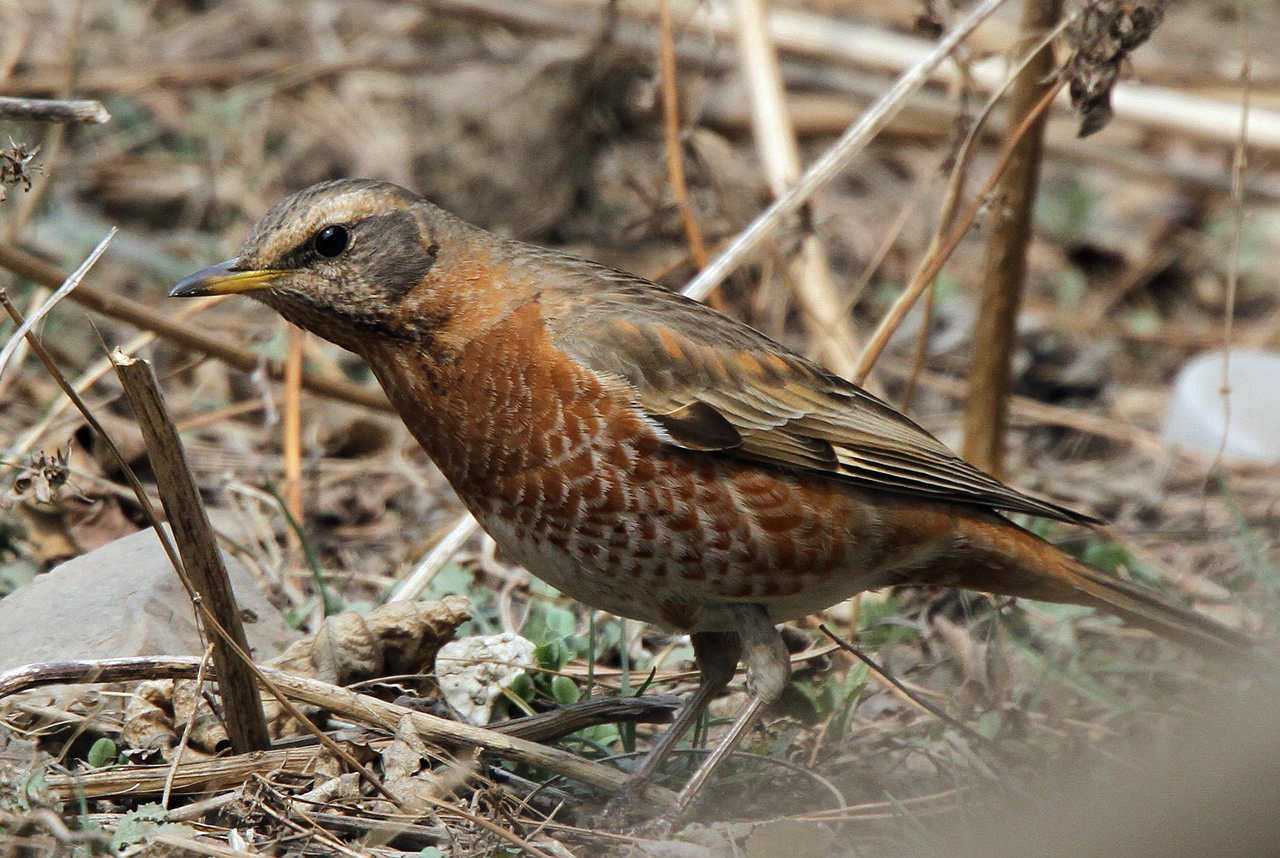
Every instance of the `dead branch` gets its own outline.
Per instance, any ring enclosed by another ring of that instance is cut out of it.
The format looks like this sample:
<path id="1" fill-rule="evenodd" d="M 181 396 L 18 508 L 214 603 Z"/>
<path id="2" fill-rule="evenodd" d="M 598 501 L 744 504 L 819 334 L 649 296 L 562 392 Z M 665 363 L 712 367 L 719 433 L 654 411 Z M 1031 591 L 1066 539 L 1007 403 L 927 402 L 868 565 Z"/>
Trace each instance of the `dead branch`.
<path id="1" fill-rule="evenodd" d="M 224 721 L 235 752 L 245 753 L 270 747 L 270 737 L 252 670 L 230 645 L 233 641 L 243 653 L 249 650 L 239 610 L 222 557 L 179 439 L 149 362 L 117 352 L 113 354 L 113 363 L 144 438 L 163 504 L 187 575 L 197 595 L 229 637 L 217 634 L 209 635 L 224 711 Z"/>
<path id="2" fill-rule="evenodd" d="M 1043 146 L 1045 114 L 1041 112 L 1011 148 L 1009 165 L 995 188 L 997 204 L 989 224 L 987 249 L 980 281 L 979 315 L 974 333 L 969 395 L 965 406 L 963 455 L 972 463 L 1000 477 L 1003 470 L 1003 451 L 1011 381 L 1016 322 L 1026 274 L 1026 251 L 1031 238 L 1032 212 L 1038 185 Z M 1050 46 L 1043 46 L 1014 80 L 1010 108 L 1013 116 L 1026 115 L 1055 87 L 1048 80 L 1055 64 Z M 1032 43 L 1055 26 L 1061 13 L 1061 0 L 1025 0 L 1022 19 L 1023 39 Z"/>
<path id="3" fill-rule="evenodd" d="M 111 113 L 97 100 L 64 100 L 17 98 L 0 96 L 0 119 L 6 120 L 69 123 L 103 124 L 111 120 Z"/>

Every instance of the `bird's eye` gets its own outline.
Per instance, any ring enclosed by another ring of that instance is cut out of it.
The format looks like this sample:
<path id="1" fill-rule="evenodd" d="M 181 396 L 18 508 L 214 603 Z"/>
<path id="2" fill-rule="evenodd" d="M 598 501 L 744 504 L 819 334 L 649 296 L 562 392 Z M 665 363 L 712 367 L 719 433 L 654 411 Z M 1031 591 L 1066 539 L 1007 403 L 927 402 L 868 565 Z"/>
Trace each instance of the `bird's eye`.
<path id="1" fill-rule="evenodd" d="M 339 256 L 347 247 L 349 243 L 349 232 L 343 225 L 329 225 L 317 232 L 313 240 L 313 245 L 317 253 L 323 257 L 332 258 Z"/>

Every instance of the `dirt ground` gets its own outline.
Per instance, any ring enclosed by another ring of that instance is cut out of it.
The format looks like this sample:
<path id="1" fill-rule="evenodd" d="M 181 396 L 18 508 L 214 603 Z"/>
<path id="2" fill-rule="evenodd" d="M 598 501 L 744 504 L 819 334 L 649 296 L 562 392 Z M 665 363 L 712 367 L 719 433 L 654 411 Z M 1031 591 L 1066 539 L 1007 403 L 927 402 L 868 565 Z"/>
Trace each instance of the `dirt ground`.
<path id="1" fill-rule="evenodd" d="M 33 151 L 29 188 L 15 175 L 0 206 L 0 242 L 70 273 L 113 226 L 120 230 L 85 282 L 263 357 L 285 359 L 291 336 L 281 320 L 244 300 L 195 307 L 164 299 L 178 278 L 234 254 L 253 223 L 277 198 L 321 179 L 359 175 L 398 182 L 493 232 L 568 250 L 680 288 L 697 272 L 664 155 L 655 3 L 575 0 L 301 3 L 0 1 L 0 95 L 99 98 L 113 120 L 79 127 L 0 121 L 0 143 Z M 56 800 L 18 786 L 34 776 L 87 772 L 95 738 L 122 743 L 119 706 L 67 705 L 60 727 L 0 701 L 0 842 L 20 831 L 45 855 L 91 848 L 77 832 L 137 830 L 114 847 L 176 853 L 519 854 L 789 855 L 930 853 L 946 848 L 948 825 L 1021 802 L 1049 806 L 1040 778 L 1070 768 L 1131 771 L 1235 708 L 1254 680 L 1087 610 L 940 591 L 880 592 L 794 626 L 793 652 L 814 652 L 715 791 L 670 841 L 610 828 L 596 816 L 607 797 L 528 767 L 468 769 L 416 822 L 393 837 L 341 822 L 382 812 L 367 786 L 306 807 L 296 800 L 336 772 L 297 769 L 172 797 L 170 809 L 240 791 L 199 816 L 138 815 L 155 794 Z M 1020 488 L 1108 520 L 1104 530 L 1044 526 L 1037 531 L 1088 560 L 1264 638 L 1274 632 L 1280 577 L 1280 481 L 1275 467 L 1167 445 L 1159 436 L 1175 373 L 1189 358 L 1211 348 L 1280 349 L 1280 300 L 1273 261 L 1280 257 L 1280 141 L 1249 146 L 1240 206 L 1230 194 L 1238 129 L 1179 125 L 1180 103 L 1240 105 L 1242 57 L 1251 62 L 1248 96 L 1260 127 L 1280 114 L 1280 30 L 1275 7 L 1224 3 L 1177 4 L 1121 72 L 1137 100 L 1176 96 L 1156 119 L 1126 114 L 1087 140 L 1061 107 L 1050 120 L 1016 351 L 1006 479 Z M 153 361 L 217 531 L 297 629 L 314 632 L 325 615 L 316 580 L 345 611 L 379 605 L 463 512 L 444 481 L 393 414 L 305 392 L 301 398 L 302 521 L 288 521 L 282 385 L 64 299 L 38 329 L 63 374 L 77 380 L 118 344 Z M 929 248 L 958 141 L 988 96 L 958 82 L 933 84 L 712 297 L 717 306 L 826 363 L 857 354 Z M 34 356 L 24 350 L 0 378 L 5 507 L 0 510 L 0 595 L 65 561 L 147 526 L 118 469 Z M 693 688 L 688 641 L 592 612 L 549 591 L 474 535 L 428 585 L 427 596 L 467 595 L 473 633 L 522 632 L 581 691 L 591 657 L 605 686 L 680 694 Z M 681 144 L 693 216 L 713 257 L 773 198 L 754 143 L 735 41 L 703 4 L 674 3 Z M 803 162 L 810 164 L 895 76 L 837 27 L 926 41 L 958 12 L 894 0 L 770 4 L 831 38 L 778 40 Z M 909 414 L 957 447 L 983 249 L 985 213 L 944 268 Z M 151 475 L 141 437 L 108 367 L 83 396 L 145 480 Z M 867 384 L 900 405 L 923 325 L 919 307 L 896 332 Z M 790 264 L 810 229 L 827 252 L 839 313 L 818 318 Z M 656 727 L 575 733 L 562 747 L 599 760 L 645 749 Z M 960 58 L 966 71 L 1007 52 L 1017 32 L 1018 8 L 1007 3 Z M 312 337 L 302 346 L 309 375 L 374 385 L 359 360 Z M 946 711 L 944 723 L 818 633 L 818 621 L 858 643 L 915 695 Z M 28 313 L 49 293 L 5 268 L 0 285 Z M 995 132 L 970 165 L 968 194 L 980 187 L 998 160 Z M 527 689 L 532 708 L 548 708 L 563 690 L 545 677 Z M 712 714 L 729 718 L 744 699 L 740 677 Z M 66 821 L 68 837 L 39 821 L 43 809 Z M 832 326 L 845 320 L 855 341 L 831 343 Z M 36 462 L 71 448 L 68 467 Z M 530 799 L 531 782 L 564 802 Z"/>

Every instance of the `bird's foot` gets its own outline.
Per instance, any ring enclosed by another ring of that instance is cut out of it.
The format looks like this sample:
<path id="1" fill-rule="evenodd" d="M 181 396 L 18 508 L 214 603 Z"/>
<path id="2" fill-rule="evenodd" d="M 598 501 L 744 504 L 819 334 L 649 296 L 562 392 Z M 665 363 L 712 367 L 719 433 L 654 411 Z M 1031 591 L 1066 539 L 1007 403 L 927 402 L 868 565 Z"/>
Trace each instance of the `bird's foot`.
<path id="1" fill-rule="evenodd" d="M 597 818 L 598 825 L 607 830 L 616 831 L 629 830 L 652 819 L 654 813 L 663 810 L 664 806 L 651 791 L 651 778 L 641 775 L 633 777 L 609 799 Z"/>

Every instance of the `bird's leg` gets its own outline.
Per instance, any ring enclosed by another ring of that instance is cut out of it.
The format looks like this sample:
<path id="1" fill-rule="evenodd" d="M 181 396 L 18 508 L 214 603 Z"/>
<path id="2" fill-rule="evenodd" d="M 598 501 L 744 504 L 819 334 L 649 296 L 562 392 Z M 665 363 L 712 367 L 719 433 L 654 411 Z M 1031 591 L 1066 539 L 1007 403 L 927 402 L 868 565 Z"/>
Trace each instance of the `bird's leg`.
<path id="1" fill-rule="evenodd" d="M 641 797 L 660 767 L 711 700 L 732 681 L 741 651 L 741 641 L 735 632 L 695 632 L 690 635 L 700 673 L 699 687 L 683 705 L 675 720 L 650 750 L 625 787 L 611 799 L 604 813 L 606 818 L 618 815 L 637 798 Z"/>
<path id="2" fill-rule="evenodd" d="M 676 719 L 650 750 L 632 779 L 629 789 L 643 788 L 656 774 L 659 767 L 671 753 L 680 739 L 691 728 L 710 701 L 727 686 L 734 676 L 742 648 L 738 635 L 733 632 L 695 632 L 690 635 L 696 662 L 700 671 L 699 687 L 682 707 Z"/>
<path id="3" fill-rule="evenodd" d="M 728 732 L 697 769 L 680 793 L 669 818 L 676 819 L 686 811 L 705 783 L 749 731 L 764 708 L 780 697 L 790 676 L 790 659 L 781 637 L 762 605 L 739 602 L 731 607 L 742 648 L 742 656 L 746 666 L 749 701 Z"/>

